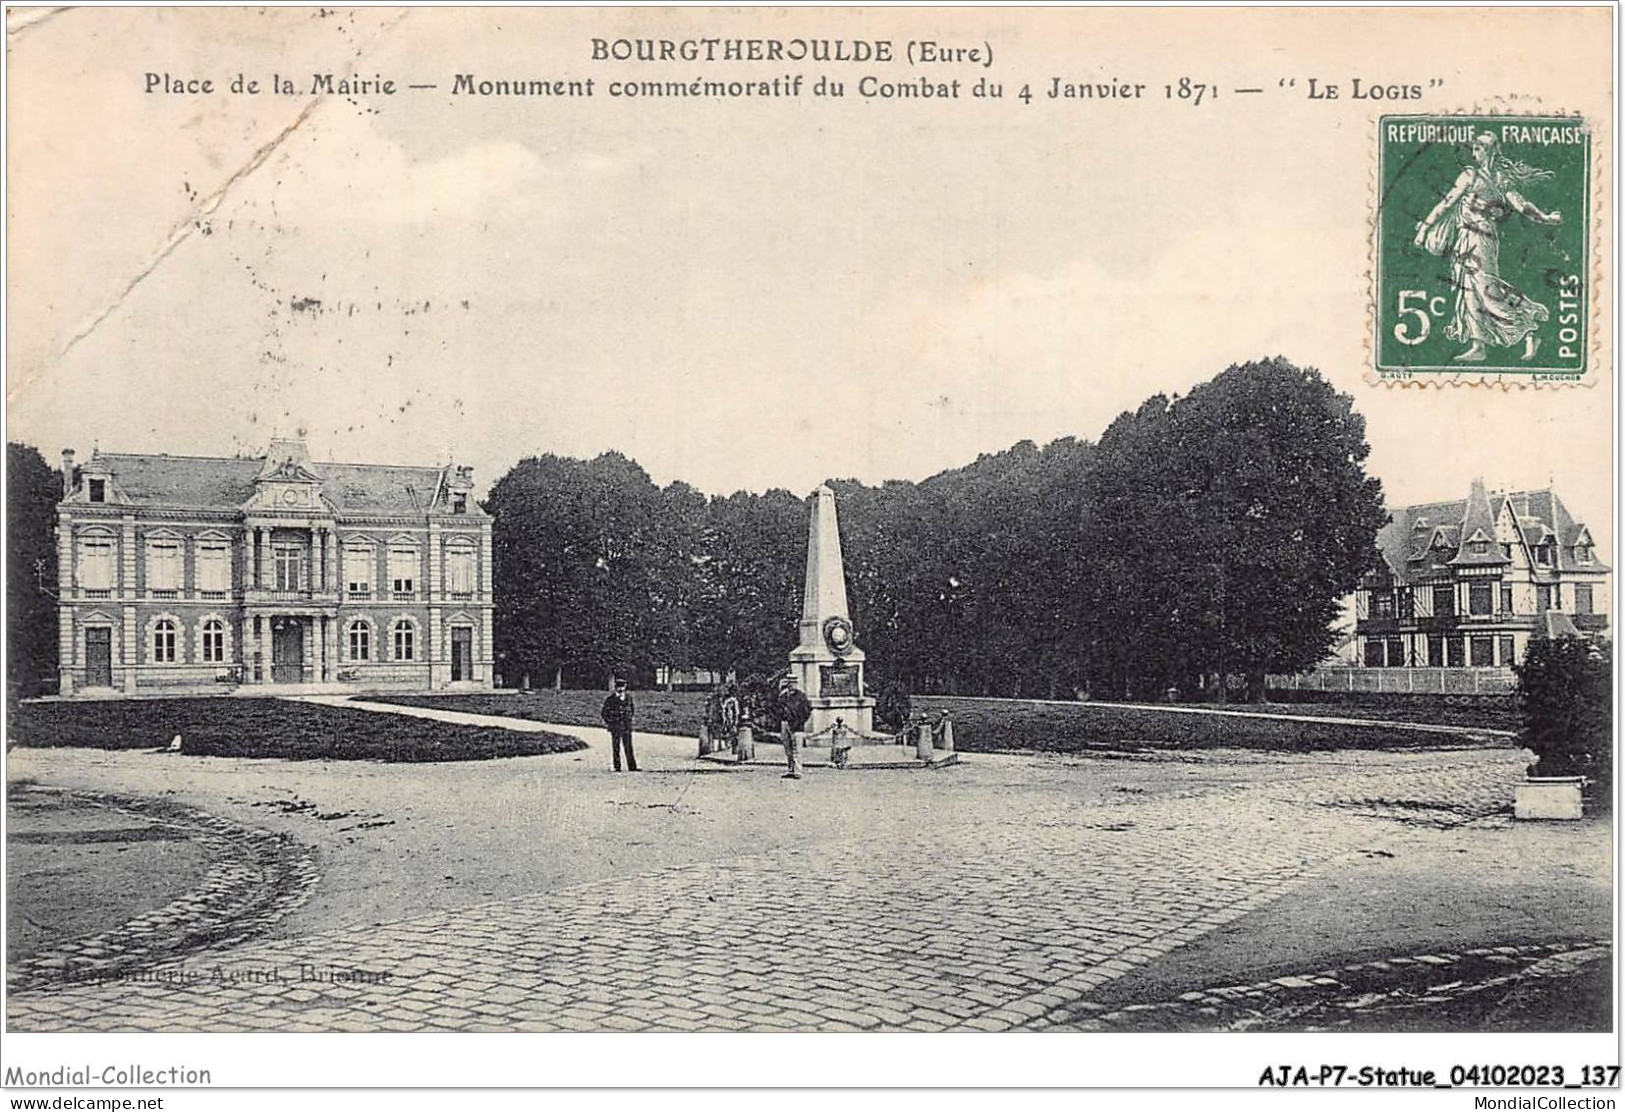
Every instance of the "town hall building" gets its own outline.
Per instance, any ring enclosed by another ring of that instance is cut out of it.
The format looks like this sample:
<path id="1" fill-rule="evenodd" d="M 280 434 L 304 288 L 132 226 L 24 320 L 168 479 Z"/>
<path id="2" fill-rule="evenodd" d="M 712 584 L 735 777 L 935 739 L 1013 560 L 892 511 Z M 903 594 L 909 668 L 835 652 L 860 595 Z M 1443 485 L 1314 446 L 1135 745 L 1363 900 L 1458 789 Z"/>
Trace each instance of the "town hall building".
<path id="1" fill-rule="evenodd" d="M 263 457 L 212 458 L 96 452 L 77 468 L 72 450 L 63 451 L 63 498 L 58 508 L 61 695 L 140 694 L 317 689 L 346 690 L 486 689 L 492 685 L 492 521 L 472 499 L 472 469 L 312 462 L 302 439 L 278 439 Z"/>

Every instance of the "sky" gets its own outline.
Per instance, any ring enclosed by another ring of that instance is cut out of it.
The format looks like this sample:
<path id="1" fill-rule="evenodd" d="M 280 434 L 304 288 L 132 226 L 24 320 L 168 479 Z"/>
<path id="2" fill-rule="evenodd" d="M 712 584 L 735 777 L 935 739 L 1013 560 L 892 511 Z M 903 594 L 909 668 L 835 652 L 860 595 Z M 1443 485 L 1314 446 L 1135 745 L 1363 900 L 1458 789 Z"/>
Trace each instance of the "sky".
<path id="1" fill-rule="evenodd" d="M 1503 489 L 1554 486 L 1600 537 L 1612 532 L 1612 371 L 1590 388 L 1402 388 L 1368 382 L 1373 118 L 1393 105 L 1311 103 L 1279 80 L 1368 72 L 1380 41 L 1380 80 L 1441 76 L 1446 91 L 1421 111 L 1475 106 L 1584 109 L 1609 142 L 1607 13 L 1407 11 L 1403 29 L 1368 11 L 1052 12 L 362 11 L 67 10 L 10 35 L 7 435 L 41 447 L 229 456 L 302 428 L 319 460 L 471 464 L 484 485 L 525 455 L 626 453 L 662 484 L 679 478 L 710 494 L 783 487 L 802 494 L 827 477 L 917 480 L 1025 439 L 1096 438 L 1116 415 L 1155 393 L 1181 393 L 1233 363 L 1277 354 L 1321 369 L 1367 417 L 1372 469 L 1395 504 L 1463 497 L 1474 476 Z M 615 77 L 771 77 L 792 68 L 592 63 L 591 37 L 717 35 L 939 38 L 994 47 L 995 65 L 927 71 L 928 78 L 1003 81 L 1004 101 L 755 100 L 705 102 L 613 99 L 601 94 Z M 595 78 L 594 99 L 452 97 L 459 72 L 486 77 Z M 144 93 L 152 71 L 180 78 L 291 75 L 296 96 Z M 440 87 L 381 96 L 310 96 L 313 72 L 378 75 Z M 1053 78 L 1144 81 L 1142 101 L 1067 103 L 1043 95 Z M 1197 107 L 1162 98 L 1162 82 L 1183 73 L 1268 92 Z"/>

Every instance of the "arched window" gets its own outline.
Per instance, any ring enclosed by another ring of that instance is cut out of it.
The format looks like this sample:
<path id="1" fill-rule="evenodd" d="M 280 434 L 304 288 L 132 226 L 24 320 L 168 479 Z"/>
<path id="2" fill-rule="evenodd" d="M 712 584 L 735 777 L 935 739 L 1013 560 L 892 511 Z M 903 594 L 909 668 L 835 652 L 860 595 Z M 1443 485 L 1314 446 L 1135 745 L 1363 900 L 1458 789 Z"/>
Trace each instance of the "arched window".
<path id="1" fill-rule="evenodd" d="M 163 618 L 157 620 L 152 627 L 152 654 L 151 658 L 154 663 L 174 663 L 177 659 L 177 624 L 173 619 Z"/>
<path id="2" fill-rule="evenodd" d="M 348 660 L 358 662 L 371 661 L 371 626 L 364 620 L 355 620 L 350 623 L 347 629 Z"/>
<path id="3" fill-rule="evenodd" d="M 226 656 L 226 626 L 222 620 L 213 618 L 205 621 L 202 626 L 200 639 L 202 662 L 215 664 L 224 663 Z"/>
<path id="4" fill-rule="evenodd" d="M 393 659 L 397 661 L 411 661 L 415 659 L 415 626 L 409 619 L 399 619 L 392 625 L 392 639 Z"/>

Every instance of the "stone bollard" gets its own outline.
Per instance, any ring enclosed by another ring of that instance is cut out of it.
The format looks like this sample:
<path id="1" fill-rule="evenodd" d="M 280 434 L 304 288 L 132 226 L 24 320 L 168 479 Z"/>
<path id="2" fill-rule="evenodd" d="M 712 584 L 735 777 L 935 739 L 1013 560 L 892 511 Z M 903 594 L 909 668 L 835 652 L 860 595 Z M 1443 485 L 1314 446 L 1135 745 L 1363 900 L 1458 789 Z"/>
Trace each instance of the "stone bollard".
<path id="1" fill-rule="evenodd" d="M 755 759 L 755 748 L 754 729 L 750 724 L 740 724 L 736 742 L 736 758 L 740 764 Z"/>
<path id="2" fill-rule="evenodd" d="M 951 716 L 944 716 L 942 723 L 941 746 L 944 753 L 955 753 L 955 746 Z"/>
<path id="3" fill-rule="evenodd" d="M 699 728 L 698 745 L 698 755 L 704 757 L 714 752 L 715 748 L 708 723 L 702 721 Z"/>
<path id="4" fill-rule="evenodd" d="M 916 754 L 919 759 L 927 761 L 932 760 L 932 731 L 928 722 L 922 721 L 915 724 L 916 736 Z"/>

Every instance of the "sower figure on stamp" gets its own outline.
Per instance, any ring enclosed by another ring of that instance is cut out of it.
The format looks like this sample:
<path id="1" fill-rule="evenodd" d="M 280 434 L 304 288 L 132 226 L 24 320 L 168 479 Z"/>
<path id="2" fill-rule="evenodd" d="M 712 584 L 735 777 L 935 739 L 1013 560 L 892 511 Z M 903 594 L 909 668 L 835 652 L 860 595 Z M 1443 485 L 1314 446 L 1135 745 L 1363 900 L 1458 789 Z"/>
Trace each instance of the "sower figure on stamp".
<path id="1" fill-rule="evenodd" d="M 616 679 L 613 693 L 606 698 L 601 713 L 611 735 L 613 768 L 617 772 L 622 771 L 622 747 L 624 746 L 626 770 L 633 772 L 638 772 L 632 741 L 634 704 L 624 679 Z"/>
<path id="2" fill-rule="evenodd" d="M 1519 186 L 1552 178 L 1554 173 L 1511 160 L 1498 151 L 1495 135 L 1483 132 L 1472 141 L 1473 164 L 1461 172 L 1451 190 L 1417 226 L 1413 242 L 1431 253 L 1449 259 L 1455 295 L 1453 315 L 1444 332 L 1450 339 L 1470 345 L 1454 359 L 1459 362 L 1484 362 L 1487 345 L 1508 347 L 1523 343 L 1522 360 L 1532 360 L 1540 343 L 1535 330 L 1549 319 L 1549 309 L 1500 277 L 1501 224 L 1514 212 L 1538 224 L 1557 225 L 1563 221 L 1560 211 L 1544 212 L 1516 191 Z"/>

